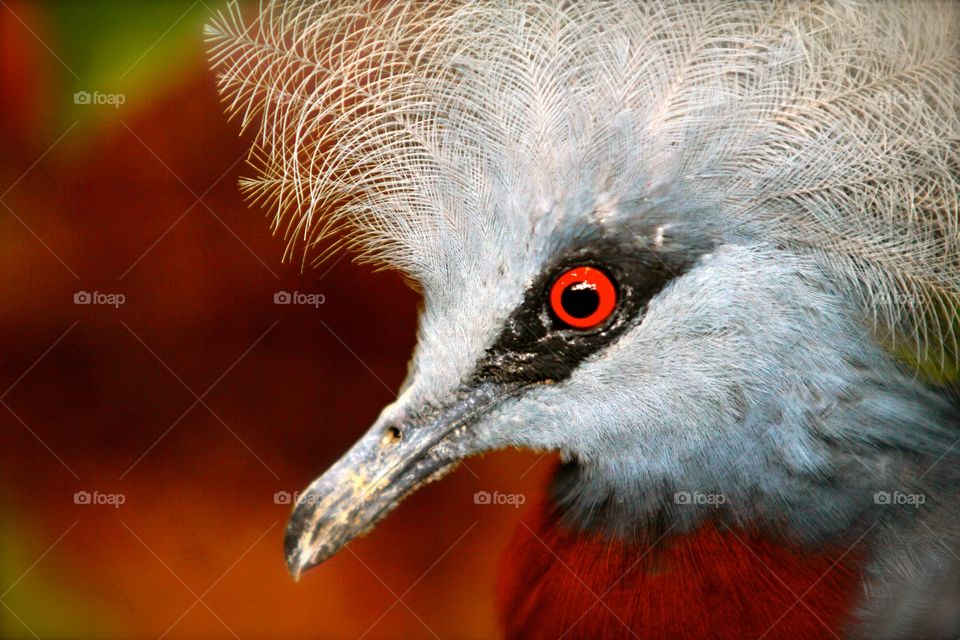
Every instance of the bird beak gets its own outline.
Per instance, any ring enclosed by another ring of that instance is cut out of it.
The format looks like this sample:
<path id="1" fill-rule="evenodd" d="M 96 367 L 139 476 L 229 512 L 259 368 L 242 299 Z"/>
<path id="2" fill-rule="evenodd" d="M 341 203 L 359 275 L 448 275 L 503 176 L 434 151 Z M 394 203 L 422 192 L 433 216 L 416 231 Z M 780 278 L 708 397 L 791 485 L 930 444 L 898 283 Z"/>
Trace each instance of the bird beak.
<path id="1" fill-rule="evenodd" d="M 458 394 L 456 401 L 442 408 L 405 415 L 400 418 L 382 416 L 349 451 L 300 495 L 287 526 L 284 543 L 287 567 L 295 580 L 306 570 L 328 559 L 353 539 L 368 531 L 405 497 L 421 486 L 451 470 L 464 455 L 455 441 L 464 429 L 504 396 L 504 388 L 482 385 L 474 389 Z"/>

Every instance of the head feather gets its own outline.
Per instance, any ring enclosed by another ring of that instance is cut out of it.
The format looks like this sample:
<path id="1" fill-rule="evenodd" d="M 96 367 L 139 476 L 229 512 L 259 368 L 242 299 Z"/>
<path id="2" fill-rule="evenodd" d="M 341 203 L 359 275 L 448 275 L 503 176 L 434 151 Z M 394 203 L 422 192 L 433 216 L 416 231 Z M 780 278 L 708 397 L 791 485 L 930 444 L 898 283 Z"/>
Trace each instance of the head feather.
<path id="1" fill-rule="evenodd" d="M 375 2 L 337 0 L 329 2 L 270 2 L 248 26 L 233 2 L 206 29 L 227 109 L 256 132 L 250 159 L 260 175 L 242 183 L 251 198 L 276 210 L 276 226 L 308 255 L 336 230 L 345 232 L 320 255 L 347 244 L 367 259 L 400 269 L 427 288 L 444 286 L 463 264 L 493 244 L 519 243 L 565 216 L 588 218 L 604 210 L 695 219 L 726 238 L 758 238 L 815 258 L 890 347 L 933 376 L 956 377 L 960 315 L 960 6 L 947 0 L 863 2 L 664 0 L 637 2 L 490 0 Z"/>

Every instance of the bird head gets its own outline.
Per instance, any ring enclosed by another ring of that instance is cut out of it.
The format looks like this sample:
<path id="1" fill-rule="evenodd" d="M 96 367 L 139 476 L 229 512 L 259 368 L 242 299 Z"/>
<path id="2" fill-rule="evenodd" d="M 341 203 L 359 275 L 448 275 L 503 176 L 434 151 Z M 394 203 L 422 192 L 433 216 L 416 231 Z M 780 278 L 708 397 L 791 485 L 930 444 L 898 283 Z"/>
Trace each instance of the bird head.
<path id="1" fill-rule="evenodd" d="M 959 246 L 956 217 L 960 87 L 946 71 L 957 62 L 956 19 L 891 3 L 881 11 L 848 3 L 777 6 L 768 3 L 494 3 L 276 3 L 246 28 L 235 5 L 207 28 L 228 108 L 257 130 L 252 157 L 261 175 L 244 183 L 253 197 L 277 208 L 278 226 L 310 250 L 334 231 L 362 258 L 398 269 L 423 293 L 417 344 L 401 394 L 347 453 L 299 495 L 285 537 L 287 564 L 296 577 L 372 527 L 407 495 L 471 455 L 509 447 L 559 452 L 570 473 L 554 487 L 566 518 L 619 533 L 642 526 L 676 489 L 719 491 L 756 511 L 796 509 L 800 534 L 856 517 L 858 496 L 830 482 L 845 473 L 847 488 L 868 481 L 851 457 L 938 441 L 945 402 L 916 372 L 924 367 L 942 382 L 955 374 Z M 885 46 L 905 19 L 924 38 L 900 48 Z M 870 86 L 849 69 L 862 69 L 878 81 Z M 809 500 L 812 483 L 830 499 Z M 916 68 L 905 80 L 893 70 Z"/>

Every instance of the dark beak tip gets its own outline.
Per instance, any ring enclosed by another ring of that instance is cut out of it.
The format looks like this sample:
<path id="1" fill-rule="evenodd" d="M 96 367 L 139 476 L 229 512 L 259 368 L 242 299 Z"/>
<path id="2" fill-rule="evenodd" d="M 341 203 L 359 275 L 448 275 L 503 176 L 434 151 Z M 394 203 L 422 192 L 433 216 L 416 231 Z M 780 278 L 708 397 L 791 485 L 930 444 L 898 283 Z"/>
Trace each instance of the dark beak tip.
<path id="1" fill-rule="evenodd" d="M 286 566 L 294 582 L 299 582 L 300 578 L 302 577 L 303 573 L 317 566 L 323 562 L 325 558 L 321 554 L 313 555 L 306 557 L 302 556 L 298 547 L 291 553 L 286 553 Z"/>
<path id="2" fill-rule="evenodd" d="M 303 572 L 313 566 L 313 563 L 304 564 L 302 556 L 300 543 L 302 538 L 302 528 L 296 525 L 296 520 L 291 520 L 286 530 L 284 537 L 283 546 L 286 566 L 290 574 L 295 582 L 299 580 Z"/>
<path id="3" fill-rule="evenodd" d="M 285 532 L 283 546 L 286 567 L 295 582 L 300 580 L 303 573 L 327 560 L 331 554 L 326 545 L 313 548 L 305 543 L 307 520 L 299 518 L 295 514 L 290 521 Z"/>
<path id="4" fill-rule="evenodd" d="M 296 559 L 299 555 L 299 545 L 300 535 L 299 531 L 292 530 L 292 527 L 288 527 L 285 533 L 283 544 L 284 552 L 288 565 Z"/>
<path id="5" fill-rule="evenodd" d="M 314 557 L 303 557 L 298 547 L 291 552 L 286 552 L 285 557 L 285 563 L 289 573 L 295 582 L 299 582 L 304 572 L 320 564 Z"/>
<path id="6" fill-rule="evenodd" d="M 286 567 L 294 582 L 298 582 L 301 576 L 303 569 L 300 563 L 299 553 L 295 550 L 292 554 L 288 552 L 285 555 L 285 561 Z"/>
<path id="7" fill-rule="evenodd" d="M 301 575 L 299 569 L 296 565 L 291 563 L 288 561 L 287 567 L 288 571 L 292 578 L 295 583 L 299 582 Z"/>

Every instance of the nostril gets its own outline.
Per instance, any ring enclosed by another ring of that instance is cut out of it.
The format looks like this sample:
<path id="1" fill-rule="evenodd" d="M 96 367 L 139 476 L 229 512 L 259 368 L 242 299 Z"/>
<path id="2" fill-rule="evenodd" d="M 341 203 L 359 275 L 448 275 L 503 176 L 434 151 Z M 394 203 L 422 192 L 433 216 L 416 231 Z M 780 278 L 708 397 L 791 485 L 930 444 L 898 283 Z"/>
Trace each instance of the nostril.
<path id="1" fill-rule="evenodd" d="M 383 440 L 383 444 L 396 444 L 402 439 L 402 431 L 397 426 L 389 426 L 384 431 Z"/>

